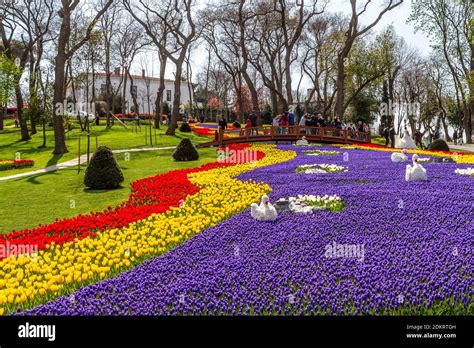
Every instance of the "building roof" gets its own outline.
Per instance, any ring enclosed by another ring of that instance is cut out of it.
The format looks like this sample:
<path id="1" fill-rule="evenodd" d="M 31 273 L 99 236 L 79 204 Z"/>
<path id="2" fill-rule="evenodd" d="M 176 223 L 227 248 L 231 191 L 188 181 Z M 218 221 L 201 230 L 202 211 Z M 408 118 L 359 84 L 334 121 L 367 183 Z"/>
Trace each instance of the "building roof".
<path id="1" fill-rule="evenodd" d="M 134 80 L 144 80 L 144 79 L 142 75 L 135 75 L 133 74 L 131 75 Z M 145 79 L 156 81 L 160 81 L 160 78 L 158 77 L 154 77 L 146 76 Z M 114 72 L 110 72 L 111 76 L 120 77 L 124 74 L 118 74 Z M 95 75 L 103 76 L 107 76 L 105 72 L 96 72 Z M 163 80 L 166 82 L 170 82 L 174 83 L 176 81 L 169 79 L 164 78 L 166 79 Z M 185 83 L 188 81 L 181 81 Z M 89 75 L 92 75 L 92 73 L 89 73 Z"/>

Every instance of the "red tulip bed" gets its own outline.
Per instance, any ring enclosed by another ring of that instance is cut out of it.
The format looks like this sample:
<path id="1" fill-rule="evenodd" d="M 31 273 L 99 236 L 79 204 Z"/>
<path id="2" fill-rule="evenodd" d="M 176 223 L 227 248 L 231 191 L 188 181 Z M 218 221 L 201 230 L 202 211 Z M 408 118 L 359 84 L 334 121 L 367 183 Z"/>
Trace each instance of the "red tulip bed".
<path id="1" fill-rule="evenodd" d="M 128 200 L 115 207 L 110 206 L 103 211 L 77 215 L 72 218 L 61 219 L 44 226 L 16 231 L 3 235 L 0 245 L 8 245 L 35 244 L 41 250 L 53 242 L 60 245 L 76 239 L 82 239 L 90 236 L 94 237 L 98 232 L 113 228 L 121 227 L 145 218 L 153 214 L 166 212 L 172 206 L 179 206 L 181 201 L 190 195 L 196 194 L 200 190 L 188 180 L 188 174 L 198 172 L 206 171 L 235 164 L 228 162 L 212 162 L 196 168 L 177 170 L 138 180 L 131 184 L 132 192 Z M 245 144 L 230 146 L 231 150 L 243 150 L 251 145 Z M 258 151 L 257 160 L 264 158 L 264 153 Z"/>
<path id="2" fill-rule="evenodd" d="M 193 132 L 197 134 L 202 136 L 213 137 L 215 136 L 215 133 L 218 128 L 218 126 L 213 124 L 189 124 Z M 235 129 L 235 127 L 233 126 L 229 126 L 226 128 L 231 129 Z"/>
<path id="3" fill-rule="evenodd" d="M 34 161 L 32 160 L 0 160 L 0 171 L 15 169 L 18 169 L 32 167 L 34 166 Z"/>

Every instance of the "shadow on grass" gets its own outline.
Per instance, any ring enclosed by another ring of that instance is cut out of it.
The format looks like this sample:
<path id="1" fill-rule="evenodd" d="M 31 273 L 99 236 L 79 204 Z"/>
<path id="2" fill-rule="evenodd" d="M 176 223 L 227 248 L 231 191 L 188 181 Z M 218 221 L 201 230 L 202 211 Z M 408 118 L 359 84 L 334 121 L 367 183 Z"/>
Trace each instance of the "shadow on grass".
<path id="1" fill-rule="evenodd" d="M 24 180 L 29 183 L 38 185 L 39 184 L 43 184 L 43 182 L 36 180 L 46 175 L 51 175 L 51 174 L 55 175 L 59 175 L 59 172 L 58 174 L 56 169 L 55 171 L 53 171 L 37 174 L 23 178 L 19 178 L 14 181 L 19 181 Z"/>
<path id="2" fill-rule="evenodd" d="M 117 187 L 119 188 L 111 189 L 95 189 L 85 188 L 82 190 L 86 193 L 98 194 L 102 194 L 107 193 L 113 191 L 120 191 L 126 189 L 126 187 L 122 186 Z"/>
<path id="3" fill-rule="evenodd" d="M 63 156 L 65 154 L 55 154 L 57 155 L 53 155 L 48 161 L 46 165 L 46 167 L 54 165 L 56 165 Z"/>

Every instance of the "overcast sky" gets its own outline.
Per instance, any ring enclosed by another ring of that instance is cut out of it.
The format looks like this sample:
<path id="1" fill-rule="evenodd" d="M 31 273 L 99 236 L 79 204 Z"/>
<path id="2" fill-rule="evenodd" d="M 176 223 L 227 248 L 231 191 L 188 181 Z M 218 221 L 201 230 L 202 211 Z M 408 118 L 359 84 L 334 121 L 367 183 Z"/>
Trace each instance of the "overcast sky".
<path id="1" fill-rule="evenodd" d="M 431 50 L 428 38 L 424 33 L 420 32 L 415 33 L 415 31 L 412 24 L 405 23 L 411 12 L 411 0 L 405 0 L 404 3 L 386 14 L 372 31 L 372 33 L 376 33 L 389 25 L 393 25 L 398 35 L 404 38 L 408 45 L 418 48 L 423 55 L 428 55 Z M 159 76 L 159 66 L 157 54 L 150 52 L 141 54 L 147 56 L 147 58 L 138 57 L 134 62 L 133 70 L 137 74 L 141 74 L 142 65 L 146 64 L 150 75 L 157 77 Z M 366 12 L 361 16 L 360 21 L 363 25 L 367 23 L 371 23 L 379 14 L 385 0 L 373 0 L 369 5 Z M 193 79 L 195 80 L 196 73 L 205 66 L 207 59 L 207 52 L 202 48 L 196 48 L 192 55 Z M 340 12 L 350 15 L 351 9 L 349 0 L 330 0 L 325 11 Z M 166 77 L 173 79 L 174 66 L 170 61 L 167 66 Z M 199 6 L 205 5 L 205 1 L 201 0 Z M 310 87 L 308 83 L 303 83 L 305 88 Z M 365 4 L 365 1 L 358 0 L 359 4 Z M 298 79 L 297 75 L 294 80 Z"/>

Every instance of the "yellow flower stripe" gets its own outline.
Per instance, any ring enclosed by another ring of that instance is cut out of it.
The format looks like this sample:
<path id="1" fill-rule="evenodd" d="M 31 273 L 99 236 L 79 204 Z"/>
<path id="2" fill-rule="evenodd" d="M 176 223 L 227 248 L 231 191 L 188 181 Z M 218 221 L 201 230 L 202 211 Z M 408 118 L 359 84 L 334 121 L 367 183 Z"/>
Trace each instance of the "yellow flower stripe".
<path id="1" fill-rule="evenodd" d="M 213 226 L 248 207 L 253 202 L 257 202 L 263 194 L 272 190 L 267 184 L 250 181 L 243 182 L 233 177 L 246 171 L 296 158 L 296 152 L 279 150 L 273 145 L 255 145 L 248 149 L 263 151 L 267 155 L 257 162 L 237 164 L 232 166 L 188 174 L 189 180 L 201 188 L 199 192 L 188 197 L 182 207 L 173 207 L 165 213 L 155 214 L 145 219 L 132 223 L 128 226 L 99 233 L 95 238 L 87 238 L 59 245 L 52 243 L 38 253 L 36 259 L 29 256 L 10 257 L 0 260 L 0 314 L 10 313 L 18 308 L 26 309 L 52 300 L 62 295 L 69 294 L 83 286 L 117 274 L 131 268 L 147 259 L 164 253 L 203 230 Z"/>
<path id="2" fill-rule="evenodd" d="M 442 153 L 433 151 L 417 149 L 407 149 L 408 153 L 424 155 L 428 156 L 432 156 L 449 157 L 453 159 L 458 163 L 474 164 L 474 154 L 469 154 L 465 153 L 465 154 L 455 152 L 449 153 Z M 346 145 L 334 144 L 334 146 L 338 146 L 342 149 L 359 149 L 379 151 L 392 152 L 401 152 L 401 149 L 386 148 L 382 148 L 370 147 L 362 145 L 352 144 L 348 146 Z"/>

